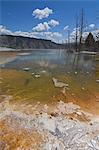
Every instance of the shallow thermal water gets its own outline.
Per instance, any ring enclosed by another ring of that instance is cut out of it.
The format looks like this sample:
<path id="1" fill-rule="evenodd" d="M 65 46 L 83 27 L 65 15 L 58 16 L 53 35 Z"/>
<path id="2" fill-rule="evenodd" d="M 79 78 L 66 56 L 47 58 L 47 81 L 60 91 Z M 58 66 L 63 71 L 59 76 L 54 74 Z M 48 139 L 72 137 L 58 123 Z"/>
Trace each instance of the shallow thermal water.
<path id="1" fill-rule="evenodd" d="M 29 53 L 22 53 L 18 55 L 17 56 L 15 59 L 5 64 L 5 66 L 3 65 L 4 68 L 17 69 L 17 70 L 22 69 L 26 67 L 30 68 L 31 70 L 35 70 L 46 69 L 53 72 L 56 71 L 58 71 L 57 72 L 61 70 L 62 72 L 75 71 L 73 70 L 82 71 L 92 71 L 96 68 L 95 67 L 94 55 L 86 54 L 79 54 L 79 55 L 71 53 L 68 53 L 63 50 L 35 50 Z M 4 57 L 4 59 L 6 59 L 7 60 L 9 58 Z M 1 59 L 0 61 L 4 60 L 3 59 L 3 56 Z M 2 68 L 2 65 L 1 66 Z"/>
<path id="2" fill-rule="evenodd" d="M 70 95 L 75 95 L 79 98 L 77 99 L 89 100 L 91 95 L 92 96 L 93 96 L 92 92 L 97 92 L 98 86 L 98 82 L 95 81 L 99 79 L 98 78 L 96 74 L 97 67 L 97 63 L 95 59 L 96 56 L 91 54 L 86 54 L 82 53 L 80 54 L 68 53 L 64 50 L 33 50 L 35 51 L 23 52 L 9 52 L 1 53 L 0 61 L 5 63 L 0 64 L 1 70 L 1 78 L 3 78 L 1 82 L 1 95 L 3 94 L 4 95 L 8 94 L 9 95 L 13 95 L 14 99 L 19 101 L 24 99 L 26 101 L 37 101 L 49 103 L 55 101 L 55 99 L 59 100 L 60 99 L 64 100 L 65 99 L 70 99 L 71 100 L 75 98 L 70 98 Z M 55 84 L 60 86 L 61 87 L 62 86 L 58 85 L 62 82 L 64 83 L 60 85 L 68 85 L 67 89 L 66 89 L 69 94 L 67 94 L 67 96 L 63 96 L 59 93 L 63 92 L 62 94 L 64 95 L 64 89 L 62 88 L 55 87 L 54 83 L 53 82 L 53 76 L 58 83 Z"/>

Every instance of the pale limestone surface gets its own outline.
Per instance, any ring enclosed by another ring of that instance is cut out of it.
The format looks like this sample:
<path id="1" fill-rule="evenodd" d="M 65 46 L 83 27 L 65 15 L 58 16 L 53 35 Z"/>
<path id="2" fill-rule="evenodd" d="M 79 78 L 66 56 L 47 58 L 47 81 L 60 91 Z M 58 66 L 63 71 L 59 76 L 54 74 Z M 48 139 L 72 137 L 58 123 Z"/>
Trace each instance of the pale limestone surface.
<path id="1" fill-rule="evenodd" d="M 30 114 L 28 115 L 19 111 L 15 111 L 11 108 L 7 102 L 1 102 L 0 105 L 3 105 L 1 106 L 5 108 L 0 112 L 0 121 L 5 121 L 5 123 L 15 131 L 20 129 L 23 130 L 23 129 L 31 132 L 35 131 L 36 132 L 40 135 L 42 135 L 42 143 L 40 149 L 43 150 L 91 150 L 99 150 L 99 116 L 96 117 L 92 116 L 92 114 L 87 113 L 81 110 L 79 106 L 72 103 L 65 103 L 61 101 L 57 104 L 55 111 L 59 114 L 58 115 L 57 117 L 51 116 L 47 113 L 48 107 L 47 105 L 44 105 L 45 110 L 42 114 L 38 113 L 37 115 L 35 114 Z M 71 114 L 77 112 L 77 115 L 81 115 L 83 113 L 90 117 L 90 122 L 82 122 L 78 120 L 72 120 L 67 117 L 66 117 L 65 113 Z M 29 148 L 32 149 L 32 146 L 34 145 L 30 145 Z M 37 146 L 36 144 L 35 150 L 37 150 Z M 3 142 L 2 140 L 1 143 Z"/>

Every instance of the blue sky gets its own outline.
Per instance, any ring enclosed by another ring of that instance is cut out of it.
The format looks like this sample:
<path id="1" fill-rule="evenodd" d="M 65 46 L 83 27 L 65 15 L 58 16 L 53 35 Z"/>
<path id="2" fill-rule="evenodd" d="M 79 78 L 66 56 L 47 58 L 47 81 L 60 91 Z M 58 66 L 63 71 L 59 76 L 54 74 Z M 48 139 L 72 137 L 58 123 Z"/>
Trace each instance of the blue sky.
<path id="1" fill-rule="evenodd" d="M 50 27 L 46 30 L 42 29 L 42 32 L 56 32 L 61 33 L 63 37 L 67 36 L 66 30 L 64 30 L 64 27 L 67 26 L 70 30 L 71 33 L 75 27 L 75 17 L 77 13 L 78 15 L 83 7 L 85 14 L 85 21 L 87 25 L 94 24 L 98 29 L 99 25 L 99 20 L 97 19 L 97 15 L 99 15 L 99 0 L 76 0 L 78 1 L 72 0 L 67 1 L 67 0 L 32 0 L 10 0 L 0 0 L 1 10 L 1 15 L 0 24 L 12 32 L 18 31 L 25 32 L 38 32 L 37 28 L 35 28 L 38 24 L 46 22 L 49 25 L 46 27 Z M 44 10 L 46 8 L 50 9 L 48 11 L 52 10 L 52 13 L 49 13 L 47 17 L 43 17 L 41 20 L 38 16 L 37 18 L 37 11 L 35 12 L 33 16 L 33 11 L 37 10 L 35 9 Z M 49 21 L 54 20 L 58 22 L 58 25 L 56 22 L 56 25 L 52 25 Z"/>

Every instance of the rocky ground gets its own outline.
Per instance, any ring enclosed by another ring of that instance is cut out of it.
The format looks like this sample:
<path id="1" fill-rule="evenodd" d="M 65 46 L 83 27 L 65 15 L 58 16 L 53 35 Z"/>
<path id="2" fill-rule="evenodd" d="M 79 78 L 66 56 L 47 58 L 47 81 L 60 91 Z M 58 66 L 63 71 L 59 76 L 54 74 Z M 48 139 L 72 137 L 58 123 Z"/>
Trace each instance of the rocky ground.
<path id="1" fill-rule="evenodd" d="M 99 116 L 96 116 L 92 114 L 86 112 L 81 109 L 80 106 L 76 105 L 71 102 L 67 103 L 65 103 L 62 101 L 58 102 L 57 105 L 52 107 L 52 108 L 47 105 L 40 107 L 40 103 L 37 103 L 35 106 L 31 105 L 26 106 L 24 105 L 20 106 L 20 108 L 16 105 L 10 105 L 8 100 L 12 97 L 5 97 L 5 100 L 1 100 L 0 103 L 0 149 L 3 150 L 99 150 Z"/>

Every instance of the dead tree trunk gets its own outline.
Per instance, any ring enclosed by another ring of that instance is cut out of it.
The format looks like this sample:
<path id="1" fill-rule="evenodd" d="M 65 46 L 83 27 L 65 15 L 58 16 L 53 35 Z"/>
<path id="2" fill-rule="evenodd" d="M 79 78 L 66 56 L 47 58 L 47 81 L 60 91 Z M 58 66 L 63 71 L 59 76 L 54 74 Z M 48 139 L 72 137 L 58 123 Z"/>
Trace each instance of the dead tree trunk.
<path id="1" fill-rule="evenodd" d="M 75 39 L 75 43 L 76 53 L 78 50 L 78 16 L 76 16 L 76 32 Z"/>
<path id="2" fill-rule="evenodd" d="M 70 30 L 68 29 L 67 33 L 68 31 L 68 50 L 70 53 Z"/>
<path id="3" fill-rule="evenodd" d="M 79 51 L 81 51 L 82 43 L 82 38 L 84 26 L 84 14 L 83 7 L 81 11 L 80 22 L 80 32 L 79 45 Z"/>

